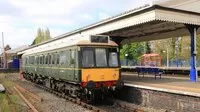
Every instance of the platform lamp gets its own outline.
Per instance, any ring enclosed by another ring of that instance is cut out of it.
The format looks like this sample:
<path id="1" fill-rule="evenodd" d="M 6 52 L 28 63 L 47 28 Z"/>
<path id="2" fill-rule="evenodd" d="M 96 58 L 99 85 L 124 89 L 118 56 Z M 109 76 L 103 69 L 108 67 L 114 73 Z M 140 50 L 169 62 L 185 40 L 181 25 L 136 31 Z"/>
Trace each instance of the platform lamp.
<path id="1" fill-rule="evenodd" d="M 128 66 L 128 53 L 125 54 L 126 62 L 126 66 Z"/>

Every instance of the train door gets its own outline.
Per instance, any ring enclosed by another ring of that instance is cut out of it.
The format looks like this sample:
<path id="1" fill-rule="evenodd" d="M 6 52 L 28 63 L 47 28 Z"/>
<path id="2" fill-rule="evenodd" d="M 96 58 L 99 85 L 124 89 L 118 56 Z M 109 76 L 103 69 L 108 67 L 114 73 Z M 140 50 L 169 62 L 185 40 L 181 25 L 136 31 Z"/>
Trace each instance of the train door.
<path id="1" fill-rule="evenodd" d="M 60 56 L 58 52 L 56 52 L 55 55 L 55 61 L 54 65 L 55 63 L 54 71 L 54 75 L 57 77 L 59 77 L 59 69 L 60 65 L 59 64 L 59 60 Z"/>
<path id="2" fill-rule="evenodd" d="M 48 76 L 48 54 L 45 54 L 44 57 L 43 72 L 43 75 Z"/>
<path id="3" fill-rule="evenodd" d="M 76 67 L 75 69 L 76 61 L 76 50 L 75 49 L 71 49 L 70 52 L 70 56 L 69 65 L 70 69 L 69 78 L 71 81 L 74 81 L 75 77 L 75 71 Z"/>
<path id="4" fill-rule="evenodd" d="M 48 62 L 49 60 L 48 65 L 48 75 L 52 77 L 54 77 L 52 73 L 53 69 L 52 71 L 52 54 L 49 54 L 48 57 Z"/>
<path id="5" fill-rule="evenodd" d="M 51 70 L 52 76 L 54 76 L 55 78 L 56 74 L 56 62 L 55 64 L 56 60 L 56 53 L 52 53 L 51 58 L 51 67 L 52 65 Z"/>
<path id="6" fill-rule="evenodd" d="M 36 58 L 36 63 L 34 68 L 35 70 L 35 74 L 39 74 L 39 65 L 40 67 L 39 62 L 39 56 L 36 56 L 35 60 Z"/>
<path id="7" fill-rule="evenodd" d="M 68 72 L 68 68 L 67 63 L 68 58 L 67 54 L 68 56 L 68 51 L 60 51 L 59 56 L 60 54 L 60 56 L 59 60 L 60 58 L 59 62 L 60 60 L 59 72 L 59 76 L 57 76 L 61 79 L 62 79 L 68 80 L 68 75 L 67 77 Z"/>
<path id="8" fill-rule="evenodd" d="M 38 73 L 39 75 L 43 75 L 42 72 L 42 56 L 41 54 L 38 58 L 39 62 L 38 63 Z"/>

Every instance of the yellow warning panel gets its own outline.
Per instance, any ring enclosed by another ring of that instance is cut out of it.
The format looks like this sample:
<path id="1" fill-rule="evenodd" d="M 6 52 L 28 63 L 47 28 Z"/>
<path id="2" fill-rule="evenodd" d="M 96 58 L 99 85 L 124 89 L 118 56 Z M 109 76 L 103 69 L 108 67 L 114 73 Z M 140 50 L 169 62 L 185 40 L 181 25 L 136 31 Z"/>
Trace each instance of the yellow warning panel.
<path id="1" fill-rule="evenodd" d="M 82 82 L 87 82 L 91 80 L 94 81 L 114 81 L 119 79 L 119 73 L 120 75 L 119 71 L 120 72 L 119 68 L 92 68 L 92 69 L 90 68 L 88 69 L 82 69 Z"/>

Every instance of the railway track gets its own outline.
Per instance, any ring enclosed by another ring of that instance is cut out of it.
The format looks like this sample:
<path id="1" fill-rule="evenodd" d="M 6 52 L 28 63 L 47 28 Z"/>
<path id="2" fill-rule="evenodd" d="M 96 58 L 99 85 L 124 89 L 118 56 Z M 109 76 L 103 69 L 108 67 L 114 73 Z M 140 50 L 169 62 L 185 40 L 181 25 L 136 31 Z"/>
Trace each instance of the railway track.
<path id="1" fill-rule="evenodd" d="M 89 110 L 91 110 L 95 112 L 105 112 L 105 111 L 99 108 L 88 104 L 79 100 L 80 99 L 73 98 L 58 92 L 53 90 L 41 85 L 33 83 L 35 86 L 45 90 L 46 91 L 50 92 L 50 93 L 54 94 L 59 97 L 63 98 L 69 101 L 79 105 Z"/>
<path id="2" fill-rule="evenodd" d="M 141 109 L 136 108 L 126 105 L 128 104 L 123 103 L 118 100 L 114 99 L 108 99 L 113 102 L 115 103 L 111 106 L 107 106 L 103 105 L 103 106 L 98 105 L 96 106 L 88 104 L 82 101 L 79 100 L 81 99 L 74 98 L 61 93 L 53 90 L 44 86 L 31 82 L 31 84 L 32 84 L 37 87 L 49 92 L 59 97 L 66 99 L 66 100 L 78 105 L 91 111 L 98 112 L 109 112 L 111 107 L 114 108 L 120 108 L 125 112 L 145 112 Z M 31 81 L 26 81 L 29 82 Z"/>

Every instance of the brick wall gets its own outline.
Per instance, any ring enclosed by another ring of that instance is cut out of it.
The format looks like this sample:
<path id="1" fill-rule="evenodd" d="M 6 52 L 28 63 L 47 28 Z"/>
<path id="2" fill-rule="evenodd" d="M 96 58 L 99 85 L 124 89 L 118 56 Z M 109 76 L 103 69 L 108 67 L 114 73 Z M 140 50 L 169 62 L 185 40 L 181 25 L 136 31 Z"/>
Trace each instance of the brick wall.
<path id="1" fill-rule="evenodd" d="M 127 87 L 127 86 L 123 88 L 123 90 L 118 93 L 117 96 L 120 100 L 122 100 L 139 105 L 147 107 L 151 107 L 157 109 L 165 109 L 169 111 L 186 112 L 200 112 L 200 98 L 191 96 L 183 95 L 169 93 L 156 91 L 144 89 L 137 88 L 131 87 Z"/>

